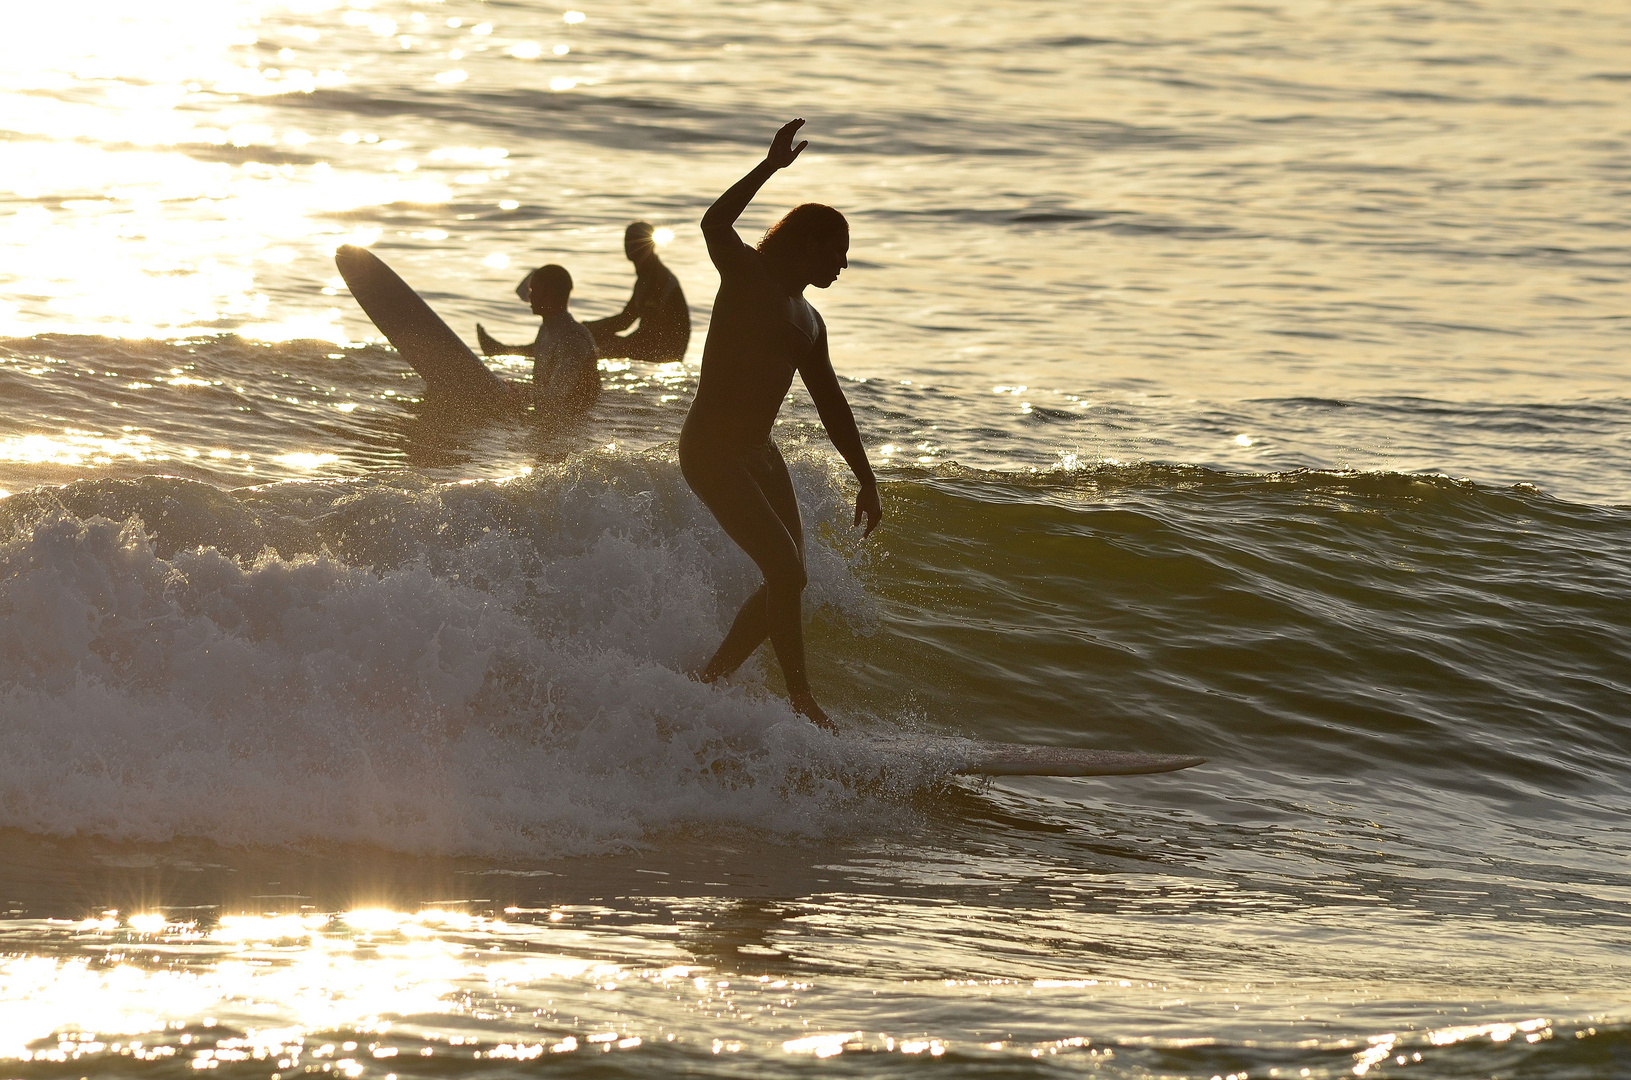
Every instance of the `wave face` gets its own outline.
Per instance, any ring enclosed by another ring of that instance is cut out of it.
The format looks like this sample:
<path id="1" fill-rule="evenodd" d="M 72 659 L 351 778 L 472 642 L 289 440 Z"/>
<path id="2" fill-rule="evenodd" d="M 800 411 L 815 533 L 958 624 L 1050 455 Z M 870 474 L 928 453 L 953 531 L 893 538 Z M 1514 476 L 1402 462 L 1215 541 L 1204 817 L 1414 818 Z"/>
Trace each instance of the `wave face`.
<path id="1" fill-rule="evenodd" d="M 230 843 L 358 842 L 424 852 L 548 855 L 601 851 L 635 842 L 656 828 L 719 821 L 758 822 L 792 834 L 832 827 L 869 797 L 843 781 L 856 760 L 765 693 L 707 688 L 682 673 L 704 662 L 732 605 L 752 590 L 751 566 L 714 527 L 668 461 L 607 455 L 510 483 L 437 486 L 405 476 L 358 483 L 280 485 L 231 496 L 186 480 L 92 481 L 18 495 L 0 505 L 14 533 L 0 557 L 0 722 L 9 734 L 0 825 L 146 841 L 188 835 Z M 812 544 L 810 606 L 862 626 L 872 608 L 840 549 Z M 799 461 L 813 516 L 830 517 L 837 489 L 821 462 Z"/>
<path id="2" fill-rule="evenodd" d="M 813 731 L 782 704 L 767 660 L 723 690 L 690 679 L 757 578 L 661 455 L 601 452 L 510 481 L 437 485 L 405 473 L 357 482 L 282 483 L 231 494 L 179 479 L 98 480 L 27 492 L 0 503 L 11 536 L 0 559 L 0 678 L 11 751 L 0 768 L 0 825 L 139 841 L 199 836 L 230 844 L 363 843 L 407 851 L 537 856 L 611 851 L 667 830 L 734 821 L 798 836 L 856 828 L 944 773 Z M 1488 807 L 1570 801 L 1585 820 L 1631 773 L 1624 676 L 1631 667 L 1631 517 L 1523 491 L 1390 474 L 1236 476 L 1194 468 L 1131 466 L 1021 476 L 950 468 L 901 474 L 887 486 L 889 520 L 871 552 L 831 526 L 847 509 L 842 483 L 822 457 L 793 455 L 810 533 L 813 677 L 830 703 L 853 718 L 929 722 L 973 736 L 1208 754 L 1265 798 L 1340 781 L 1496 833 Z"/>
<path id="3" fill-rule="evenodd" d="M 1406 772 L 1416 780 L 1514 796 L 1529 787 L 1563 786 L 1622 777 L 1628 734 L 1624 674 L 1631 664 L 1631 514 L 1560 502 L 1532 489 L 1493 490 L 1440 477 L 1312 473 L 1248 476 L 1148 465 L 1033 476 L 997 476 L 947 468 L 905 486 L 895 558 L 922 588 L 989 575 L 973 595 L 948 587 L 943 594 L 962 616 L 957 633 L 937 634 L 944 607 L 904 595 L 903 621 L 929 627 L 947 662 L 939 677 L 963 676 L 974 710 L 1013 714 L 1000 669 L 1024 664 L 1032 676 L 1021 703 L 1036 718 L 1091 706 L 1087 724 L 1166 744 L 1201 739 L 1203 752 L 1224 753 L 1248 738 L 1267 766 L 1323 772 Z"/>

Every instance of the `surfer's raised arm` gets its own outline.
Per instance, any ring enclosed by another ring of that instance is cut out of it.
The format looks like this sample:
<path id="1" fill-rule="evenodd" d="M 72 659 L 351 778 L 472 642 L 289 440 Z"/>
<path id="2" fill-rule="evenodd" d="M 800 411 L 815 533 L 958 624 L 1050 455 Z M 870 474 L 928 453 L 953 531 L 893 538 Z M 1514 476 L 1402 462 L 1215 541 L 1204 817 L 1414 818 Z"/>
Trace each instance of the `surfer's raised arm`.
<path id="1" fill-rule="evenodd" d="M 854 523 L 859 526 L 864 515 L 866 520 L 865 537 L 880 523 L 882 514 L 876 479 L 869 462 L 851 409 L 839 383 L 830 359 L 826 330 L 823 324 L 818 340 L 805 361 L 799 365 L 801 377 L 829 437 L 860 483 L 860 491 L 857 497 Z"/>
<path id="2" fill-rule="evenodd" d="M 766 181 L 777 171 L 790 165 L 808 145 L 807 139 L 793 146 L 793 138 L 805 121 L 801 118 L 792 120 L 778 130 L 764 159 L 720 196 L 703 216 L 701 226 L 710 256 L 716 267 L 722 267 L 722 259 L 729 263 L 737 261 L 744 246 L 734 227 L 736 221 Z"/>

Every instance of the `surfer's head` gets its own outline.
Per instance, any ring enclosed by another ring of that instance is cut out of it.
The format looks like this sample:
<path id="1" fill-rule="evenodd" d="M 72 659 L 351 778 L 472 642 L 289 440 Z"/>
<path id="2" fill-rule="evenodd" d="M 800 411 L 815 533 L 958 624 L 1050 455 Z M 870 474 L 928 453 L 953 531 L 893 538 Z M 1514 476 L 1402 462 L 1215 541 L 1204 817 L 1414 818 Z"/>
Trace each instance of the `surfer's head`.
<path id="1" fill-rule="evenodd" d="M 566 311 L 573 285 L 572 277 L 565 268 L 556 264 L 549 264 L 534 270 L 529 279 L 529 291 L 531 307 L 535 314 L 546 317 Z"/>
<path id="2" fill-rule="evenodd" d="M 771 262 L 786 268 L 803 284 L 811 284 L 821 288 L 829 287 L 848 263 L 849 231 L 846 218 L 833 207 L 817 203 L 807 203 L 795 207 L 769 229 L 759 243 L 757 250 Z"/>
<path id="3" fill-rule="evenodd" d="M 637 265 L 656 253 L 656 245 L 654 237 L 655 229 L 651 223 L 643 221 L 636 221 L 627 226 L 624 237 L 624 248 L 627 259 Z"/>

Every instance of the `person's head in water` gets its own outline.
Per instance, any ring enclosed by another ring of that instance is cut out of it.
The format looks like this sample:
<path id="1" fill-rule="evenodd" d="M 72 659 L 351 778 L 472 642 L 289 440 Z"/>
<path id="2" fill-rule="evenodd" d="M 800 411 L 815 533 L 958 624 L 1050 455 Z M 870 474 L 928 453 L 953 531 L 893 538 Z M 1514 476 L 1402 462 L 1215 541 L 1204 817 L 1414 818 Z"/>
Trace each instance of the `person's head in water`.
<path id="1" fill-rule="evenodd" d="M 768 230 L 756 248 L 766 259 L 787 269 L 801 283 L 823 288 L 829 287 L 848 264 L 849 232 L 846 218 L 833 207 L 817 203 L 806 203 L 794 208 Z"/>
<path id="2" fill-rule="evenodd" d="M 656 254 L 655 230 L 652 224 L 642 221 L 636 221 L 627 226 L 624 237 L 624 248 L 627 259 L 637 266 Z"/>
<path id="3" fill-rule="evenodd" d="M 552 316 L 566 311 L 573 285 L 572 277 L 565 268 L 556 264 L 549 264 L 534 270 L 529 279 L 530 304 L 534 313 L 542 317 Z"/>

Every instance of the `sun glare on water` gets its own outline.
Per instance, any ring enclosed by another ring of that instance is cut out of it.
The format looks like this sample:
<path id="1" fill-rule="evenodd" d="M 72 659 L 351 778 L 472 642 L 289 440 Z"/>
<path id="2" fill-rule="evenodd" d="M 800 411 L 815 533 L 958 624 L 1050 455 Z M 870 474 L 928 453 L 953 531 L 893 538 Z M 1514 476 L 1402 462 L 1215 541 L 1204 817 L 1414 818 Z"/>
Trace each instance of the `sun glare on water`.
<path id="1" fill-rule="evenodd" d="M 577 944 L 571 913 L 541 909 L 516 922 L 437 908 L 405 913 L 378 907 L 335 914 L 289 913 L 223 915 L 212 926 L 150 910 L 125 916 L 113 911 L 56 928 L 88 949 L 83 955 L 0 958 L 0 1006 L 8 1020 L 0 1029 L 0 1062 L 65 1062 L 110 1055 L 140 1061 L 179 1060 L 201 1069 L 253 1058 L 284 1071 L 306 1067 L 348 1075 L 381 1075 L 399 1053 L 441 1060 L 443 1069 L 484 1057 L 536 1056 L 519 1046 L 464 1032 L 465 1000 L 500 987 L 530 1008 L 591 988 L 605 998 L 626 983 L 666 988 L 687 985 L 689 966 L 661 965 L 645 970 L 547 950 L 548 944 Z M 608 1025 L 605 1034 L 587 1034 L 581 1048 L 598 1052 L 638 1047 L 642 1038 Z M 579 1050 L 577 1037 L 542 1039 L 540 1052 L 559 1054 Z M 324 1041 L 312 1036 L 340 1031 L 357 1036 Z M 412 1035 L 391 1017 L 415 1017 Z"/>
<path id="2" fill-rule="evenodd" d="M 342 310 L 311 311 L 305 295 L 287 295 L 290 281 L 319 283 L 332 275 L 331 253 L 342 243 L 370 245 L 381 236 L 369 208 L 441 206 L 507 178 L 506 148 L 414 145 L 373 132 L 326 130 L 321 110 L 294 126 L 281 109 L 288 98 L 346 86 L 352 60 L 395 49 L 409 79 L 423 62 L 426 93 L 461 93 L 459 86 L 438 90 L 434 59 L 379 35 L 381 15 L 331 0 L 190 0 L 137 8 L 104 0 L 68 0 L 8 9 L 0 39 L 0 128 L 13 134 L 0 164 L 0 291 L 0 334 L 22 337 L 53 330 L 164 338 L 184 329 L 230 330 L 267 341 L 301 337 L 342 342 Z"/>

